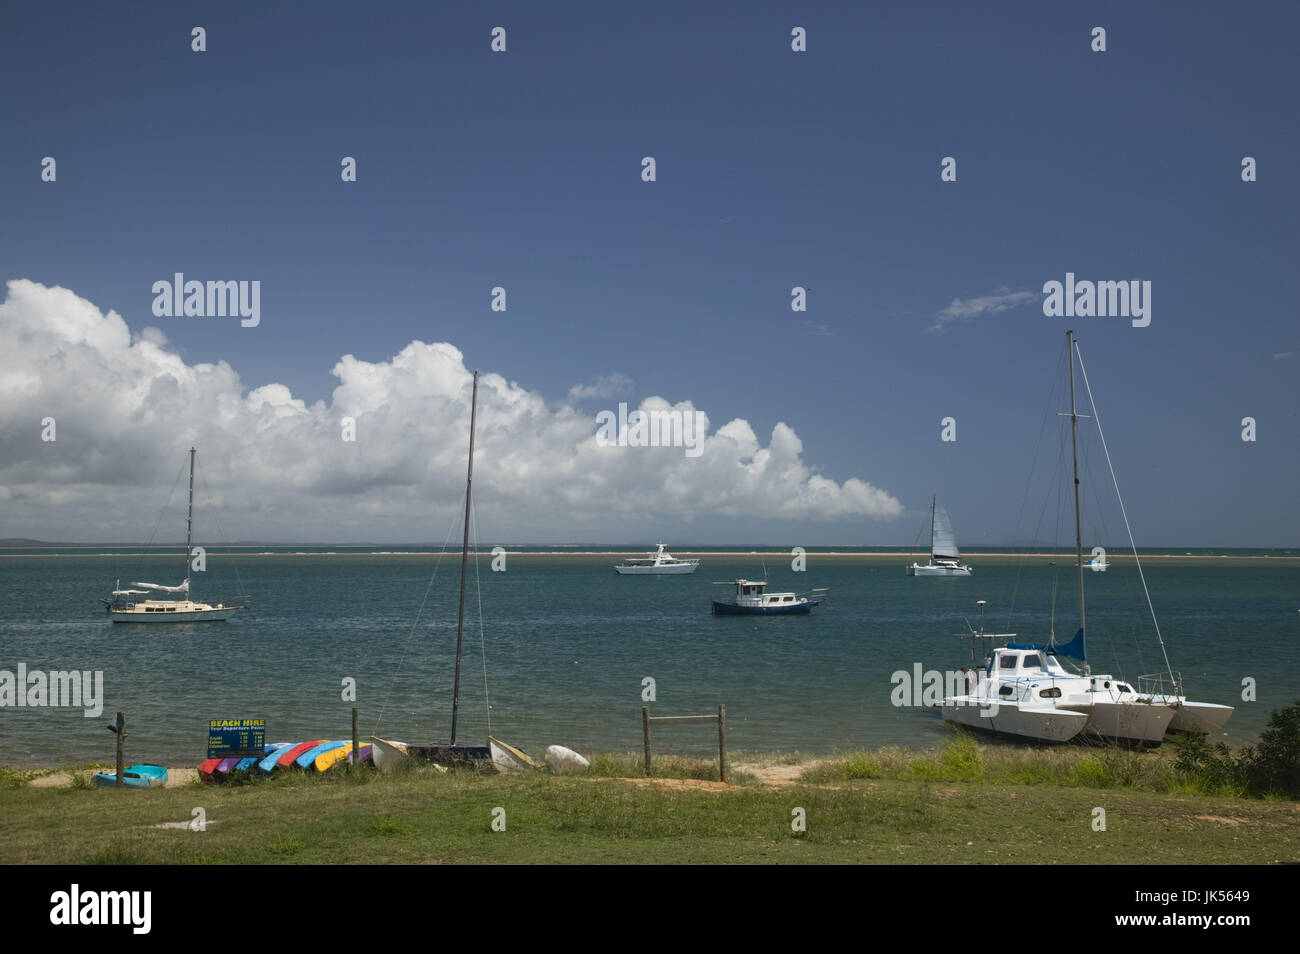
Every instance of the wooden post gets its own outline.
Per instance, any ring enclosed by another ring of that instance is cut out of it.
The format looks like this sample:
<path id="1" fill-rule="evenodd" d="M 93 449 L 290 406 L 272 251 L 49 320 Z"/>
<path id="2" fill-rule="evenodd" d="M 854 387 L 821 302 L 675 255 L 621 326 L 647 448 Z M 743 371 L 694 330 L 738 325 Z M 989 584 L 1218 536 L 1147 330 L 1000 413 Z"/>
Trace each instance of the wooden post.
<path id="1" fill-rule="evenodd" d="M 645 772 L 647 776 L 651 776 L 651 746 L 650 719 L 647 706 L 642 708 L 643 718 L 644 756 Z"/>
<path id="2" fill-rule="evenodd" d="M 117 714 L 115 726 L 109 726 L 110 730 L 116 733 L 116 764 L 115 787 L 124 787 L 124 738 L 126 737 L 124 715 L 120 710 Z"/>
<path id="3" fill-rule="evenodd" d="M 354 706 L 352 709 L 352 756 L 351 763 L 355 768 L 358 764 L 359 751 L 358 736 L 358 709 Z"/>
<path id="4" fill-rule="evenodd" d="M 718 708 L 719 762 L 721 780 L 725 785 L 728 781 L 728 770 L 726 754 L 726 738 L 725 705 L 720 704 Z"/>

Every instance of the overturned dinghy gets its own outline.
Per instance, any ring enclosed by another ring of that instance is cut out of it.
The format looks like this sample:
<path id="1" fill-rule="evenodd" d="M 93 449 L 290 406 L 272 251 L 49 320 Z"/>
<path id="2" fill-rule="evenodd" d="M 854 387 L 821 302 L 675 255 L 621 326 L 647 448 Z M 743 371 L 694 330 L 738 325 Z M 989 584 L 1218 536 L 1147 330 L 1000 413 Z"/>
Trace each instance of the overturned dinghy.
<path id="1" fill-rule="evenodd" d="M 591 765 L 588 760 L 575 751 L 559 745 L 551 745 L 545 751 L 545 761 L 555 774 L 576 774 L 586 770 Z"/>

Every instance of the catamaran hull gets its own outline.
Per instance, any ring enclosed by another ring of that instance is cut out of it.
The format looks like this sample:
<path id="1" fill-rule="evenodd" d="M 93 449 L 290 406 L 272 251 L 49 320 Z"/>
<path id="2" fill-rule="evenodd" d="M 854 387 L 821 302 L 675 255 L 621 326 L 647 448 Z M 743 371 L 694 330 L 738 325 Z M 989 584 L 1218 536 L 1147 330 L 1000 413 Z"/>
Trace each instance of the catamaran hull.
<path id="1" fill-rule="evenodd" d="M 673 575 L 693 573 L 698 567 L 697 563 L 687 564 L 661 566 L 614 566 L 616 573 L 623 575 Z"/>
<path id="2" fill-rule="evenodd" d="M 438 766 L 470 765 L 493 761 L 493 751 L 486 745 L 413 744 L 390 741 L 371 736 L 373 763 L 382 771 L 390 770 L 406 759 L 415 759 L 433 763 Z"/>
<path id="3" fill-rule="evenodd" d="M 982 700 L 966 697 L 954 697 L 944 701 L 942 715 L 945 721 L 969 728 L 1036 741 L 1055 742 L 1068 742 L 1083 731 L 1088 721 L 1088 714 L 1065 709 L 1028 707 L 1022 708 L 1014 704 L 980 704 Z"/>
<path id="4" fill-rule="evenodd" d="M 807 614 L 821 601 L 812 600 L 804 602 L 786 605 L 758 606 L 747 606 L 724 602 L 713 601 L 713 613 L 717 615 L 774 615 Z"/>
<path id="5" fill-rule="evenodd" d="M 166 623 L 183 623 L 207 621 L 225 621 L 231 613 L 235 612 L 238 607 L 195 611 L 168 612 L 158 613 L 145 613 L 130 611 L 109 611 L 113 623 L 139 623 L 143 624 Z"/>
<path id="6" fill-rule="evenodd" d="M 911 576 L 932 577 L 942 577 L 971 576 L 971 568 L 967 566 L 959 567 L 948 567 L 913 564 L 907 567 L 907 575 Z"/>
<path id="7" fill-rule="evenodd" d="M 1222 729 L 1233 712 L 1233 707 L 1215 704 L 1183 701 L 1175 706 L 1175 712 L 1169 726 L 1169 731 L 1215 733 Z"/>
<path id="8" fill-rule="evenodd" d="M 540 767 L 533 759 L 520 750 L 502 741 L 489 736 L 488 743 L 493 763 L 500 773 L 521 773 L 535 770 Z"/>
<path id="9" fill-rule="evenodd" d="M 1085 735 L 1098 736 L 1106 740 L 1147 745 L 1157 745 L 1161 743 L 1176 712 L 1172 706 L 1157 703 L 1094 701 L 1089 710 L 1089 718 L 1084 730 Z"/>

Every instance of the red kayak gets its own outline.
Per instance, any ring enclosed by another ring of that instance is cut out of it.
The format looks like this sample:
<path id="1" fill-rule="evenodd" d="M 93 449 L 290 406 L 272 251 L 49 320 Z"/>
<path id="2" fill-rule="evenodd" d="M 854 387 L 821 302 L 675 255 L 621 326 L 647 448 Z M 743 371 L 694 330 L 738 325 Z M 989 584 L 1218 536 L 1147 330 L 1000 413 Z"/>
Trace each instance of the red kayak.
<path id="1" fill-rule="evenodd" d="M 297 758 L 304 753 L 328 740 L 316 740 L 302 743 L 282 752 L 276 762 L 277 767 L 286 768 L 292 766 Z"/>
<path id="2" fill-rule="evenodd" d="M 214 780 L 213 777 L 216 768 L 224 759 L 208 759 L 200 763 L 198 769 L 201 779 L 209 782 Z"/>

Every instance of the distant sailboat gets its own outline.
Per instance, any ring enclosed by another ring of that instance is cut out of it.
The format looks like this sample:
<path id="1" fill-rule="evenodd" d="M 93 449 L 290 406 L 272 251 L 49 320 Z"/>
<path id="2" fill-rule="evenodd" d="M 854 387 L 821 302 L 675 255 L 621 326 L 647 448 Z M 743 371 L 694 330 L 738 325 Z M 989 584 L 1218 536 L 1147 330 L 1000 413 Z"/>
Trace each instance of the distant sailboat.
<path id="1" fill-rule="evenodd" d="M 951 522 L 945 509 L 936 496 L 932 498 L 931 515 L 931 561 L 924 565 L 915 562 L 907 567 L 907 576 L 970 576 L 972 571 L 970 566 L 961 562 Z"/>
<path id="2" fill-rule="evenodd" d="M 185 554 L 185 580 L 176 586 L 133 581 L 129 586 L 141 589 L 123 589 L 119 588 L 112 591 L 112 600 L 101 600 L 114 623 L 174 623 L 204 621 L 225 621 L 232 612 L 248 608 L 247 604 L 239 605 L 211 604 L 194 601 L 191 597 L 191 571 L 193 555 L 192 537 L 194 474 L 196 450 L 192 447 L 189 452 L 190 461 L 189 492 Z M 182 595 L 181 600 L 134 599 L 138 596 L 148 596 L 154 592 Z"/>

